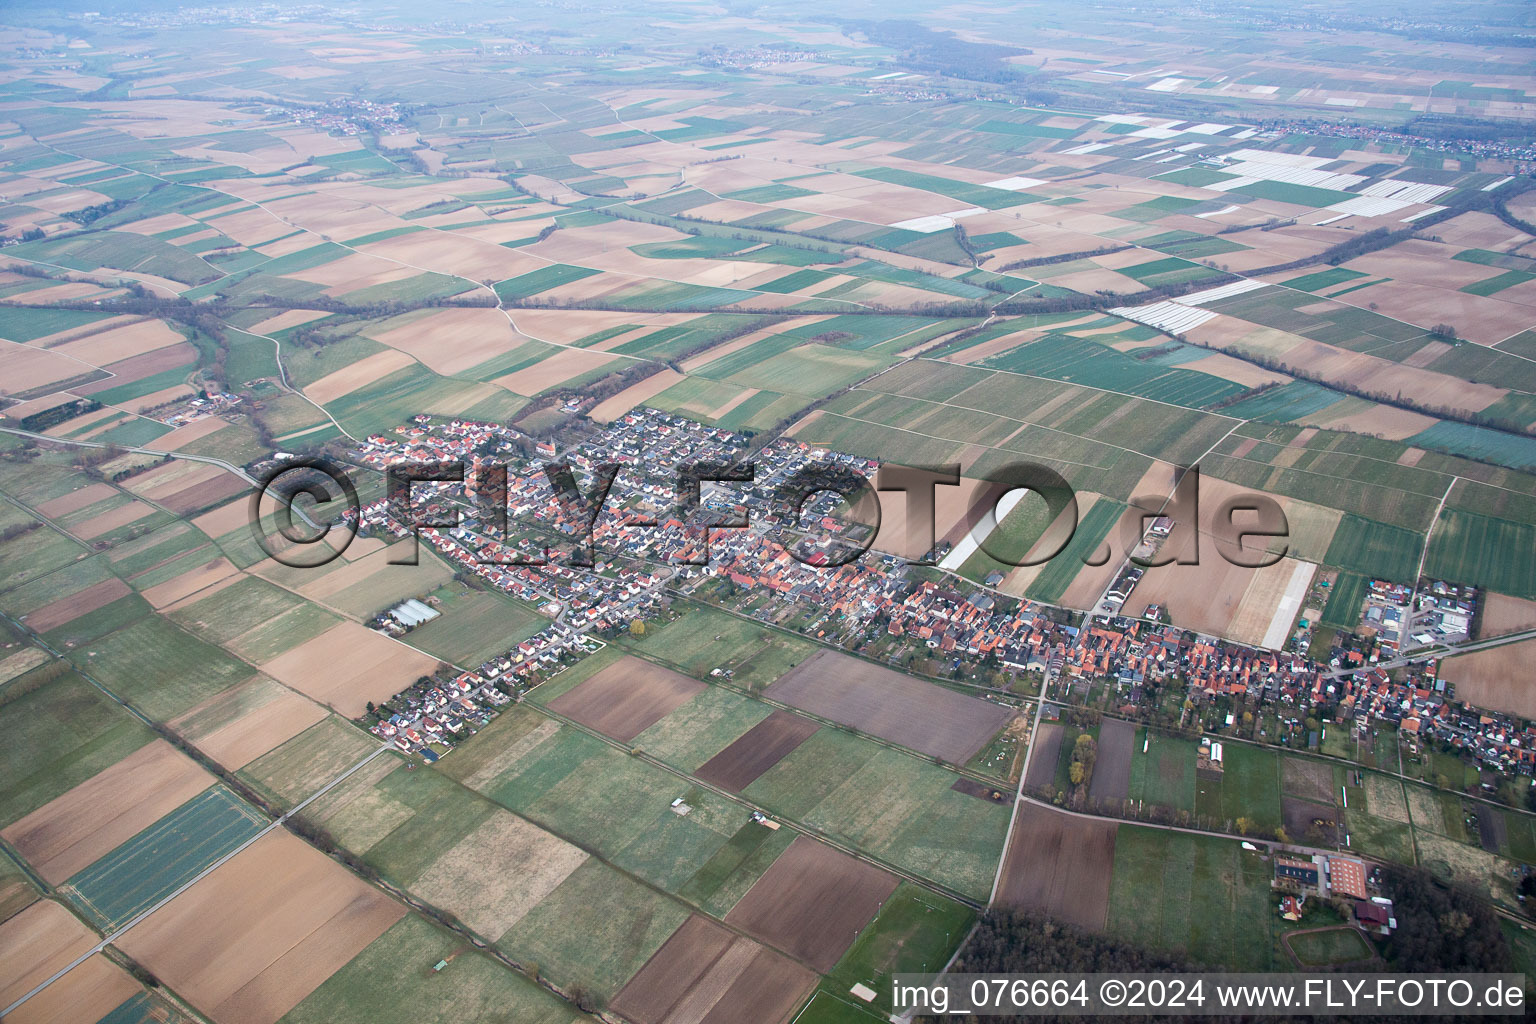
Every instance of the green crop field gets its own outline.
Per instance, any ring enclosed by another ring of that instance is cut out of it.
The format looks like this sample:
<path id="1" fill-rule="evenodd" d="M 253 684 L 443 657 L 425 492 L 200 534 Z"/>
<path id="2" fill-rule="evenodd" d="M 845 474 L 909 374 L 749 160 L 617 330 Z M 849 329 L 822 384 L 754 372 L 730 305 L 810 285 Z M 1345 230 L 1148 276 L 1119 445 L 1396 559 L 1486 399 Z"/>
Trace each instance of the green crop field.
<path id="1" fill-rule="evenodd" d="M 1275 181 L 1261 180 L 1233 190 L 1234 194 L 1240 193 L 1257 198 L 1317 208 L 1323 207 L 1356 198 L 1352 193 L 1329 189 Z"/>
<path id="2" fill-rule="evenodd" d="M 562 264 L 555 264 L 514 278 L 499 282 L 495 286 L 496 295 L 503 300 L 524 298 L 597 274 L 596 270 Z"/>
<path id="3" fill-rule="evenodd" d="M 1220 271 L 1177 257 L 1170 257 L 1125 268 L 1120 272 L 1149 288 L 1166 286 L 1220 276 Z M 1191 253 L 1191 255 L 1201 255 L 1204 253 Z"/>
<path id="4" fill-rule="evenodd" d="M 1407 583 L 1411 582 L 1418 563 L 1423 537 L 1411 531 L 1348 513 L 1340 522 L 1325 556 L 1326 563 L 1372 577 Z M 1447 578 L 1460 579 L 1459 575 Z"/>
<path id="5" fill-rule="evenodd" d="M 7 307 L 4 323 L 0 327 L 0 336 L 12 341 L 26 343 L 49 335 L 98 323 L 109 318 L 111 314 L 83 310 L 31 308 L 24 306 Z"/>
<path id="6" fill-rule="evenodd" d="M 853 349 L 868 349 L 894 339 L 909 335 L 935 323 L 932 319 L 912 316 L 850 316 L 835 317 L 805 326 L 795 327 L 785 333 L 790 337 Z"/>
<path id="7" fill-rule="evenodd" d="M 1278 962 L 1274 934 L 1270 865 L 1257 854 L 1243 851 L 1238 841 L 1180 834 L 1122 824 L 1117 831 L 1108 931 L 1140 945 L 1185 957 L 1196 963 L 1233 970 L 1260 971 L 1272 969 Z"/>
<path id="8" fill-rule="evenodd" d="M 1224 413 L 1246 419 L 1260 419 L 1271 424 L 1283 424 L 1288 421 L 1299 421 L 1344 399 L 1342 393 L 1308 381 L 1291 381 L 1263 393 L 1226 407 Z"/>
<path id="9" fill-rule="evenodd" d="M 216 553 L 204 545 L 188 549 L 161 562 L 141 572 L 132 574 L 128 580 L 135 590 L 141 591 L 169 581 L 184 574 L 196 571 L 216 558 Z"/>
<path id="10" fill-rule="evenodd" d="M 1489 296 L 1508 288 L 1531 281 L 1536 279 L 1536 275 L 1516 270 L 1510 270 L 1485 280 L 1464 286 L 1459 290 L 1465 293 L 1481 296 Z"/>
<path id="11" fill-rule="evenodd" d="M 1073 338 L 1063 335 L 1048 335 L 1040 340 L 983 360 L 984 366 L 1072 382 L 1089 383 L 1097 387 L 1194 408 L 1201 408 L 1240 393 L 1244 390 L 1240 385 L 1203 372 L 1161 366 L 1136 359 L 1091 340 Z"/>
<path id="12" fill-rule="evenodd" d="M 1346 629 L 1351 629 L 1359 624 L 1368 583 L 1366 576 L 1355 573 L 1340 573 L 1332 586 L 1320 621 L 1324 624 Z"/>
<path id="13" fill-rule="evenodd" d="M 185 884 L 210 865 L 260 833 L 267 822 L 263 816 L 224 787 L 216 785 L 170 813 L 71 878 L 60 889 L 104 933 L 110 933 Z"/>
<path id="14" fill-rule="evenodd" d="M 1497 430 L 1454 422 L 1442 421 L 1408 439 L 1412 443 L 1468 457 L 1528 471 L 1536 469 L 1536 439 L 1512 434 L 1504 430 Z"/>
<path id="15" fill-rule="evenodd" d="M 927 191 L 963 202 L 995 210 L 1038 202 L 1040 197 L 1025 193 L 966 183 L 947 178 L 899 169 L 879 168 L 854 172 L 863 177 Z"/>
<path id="16" fill-rule="evenodd" d="M 849 351 L 816 344 L 804 344 L 793 349 L 776 354 L 731 375 L 729 380 L 744 387 L 773 389 L 811 396 L 822 396 L 868 377 L 890 362 L 878 355 Z"/>
<path id="17" fill-rule="evenodd" d="M 1326 270 L 1307 273 L 1284 281 L 1286 287 L 1314 293 L 1356 279 L 1366 277 L 1365 273 L 1341 267 L 1333 267 Z"/>
<path id="18" fill-rule="evenodd" d="M 1439 578 L 1477 584 L 1499 592 L 1527 598 L 1536 597 L 1536 526 L 1482 515 L 1462 509 L 1446 508 L 1432 534 L 1424 572 Z"/>
<path id="19" fill-rule="evenodd" d="M 91 643 L 152 614 L 149 604 L 137 594 L 129 594 L 104 606 L 45 632 L 44 637 L 49 644 L 64 649 L 72 648 Z"/>
<path id="20" fill-rule="evenodd" d="M 1080 509 L 1080 518 L 1077 530 L 1069 542 L 1045 567 L 1035 578 L 1025 594 L 1032 599 L 1050 602 L 1059 600 L 1078 573 L 1084 570 L 1086 561 L 1094 557 L 1128 506 L 1108 499 L 1099 499 L 1084 512 Z"/>

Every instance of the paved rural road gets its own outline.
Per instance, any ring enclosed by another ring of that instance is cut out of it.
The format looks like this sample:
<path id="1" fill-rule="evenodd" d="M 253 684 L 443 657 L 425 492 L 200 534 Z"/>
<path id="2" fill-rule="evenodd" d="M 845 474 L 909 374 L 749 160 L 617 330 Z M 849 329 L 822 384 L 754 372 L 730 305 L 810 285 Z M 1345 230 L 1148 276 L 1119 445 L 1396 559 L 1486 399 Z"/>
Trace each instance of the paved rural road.
<path id="1" fill-rule="evenodd" d="M 1 432 L 47 442 L 98 449 L 113 447 L 131 453 L 196 461 L 217 466 L 235 475 L 253 487 L 261 487 L 261 482 L 251 476 L 241 467 L 217 458 L 147 448 L 118 445 L 107 442 L 97 442 L 54 437 L 16 428 L 0 427 Z M 304 509 L 279 496 L 274 497 L 289 507 L 312 528 L 320 529 L 321 525 L 313 520 Z"/>
<path id="2" fill-rule="evenodd" d="M 98 442 L 54 437 L 17 428 L 0 427 L 0 432 L 27 437 L 40 441 L 93 448 L 118 448 L 126 452 L 184 459 L 212 464 L 231 472 L 254 486 L 260 485 L 258 481 L 245 472 L 242 468 L 223 460 L 215 458 L 147 448 L 119 445 L 108 442 Z"/>
<path id="3" fill-rule="evenodd" d="M 1035 700 L 1035 711 L 1023 761 L 1019 769 L 1019 778 L 1007 831 L 995 874 L 992 889 L 988 899 L 988 906 L 995 904 L 1007 861 L 1015 830 L 1019 806 L 1026 798 L 1024 792 L 1031 758 L 1036 748 L 1044 708 L 1047 702 L 1046 694 L 1049 684 L 1056 675 L 1048 669 L 1042 676 L 1040 688 Z"/>
<path id="4" fill-rule="evenodd" d="M 1385 669 L 1404 666 L 1411 663 L 1493 648 L 1529 639 L 1536 638 L 1536 627 L 1494 637 L 1417 650 L 1413 653 L 1372 665 L 1333 669 L 1321 674 L 1323 678 L 1337 678 L 1377 668 Z"/>
<path id="5" fill-rule="evenodd" d="M 211 864 L 181 886 L 104 938 L 83 954 L 0 1011 L 0 1019 L 7 1018 L 26 1002 L 94 955 L 226 863 L 273 831 L 281 827 L 287 820 L 379 756 L 394 748 L 387 746 L 380 746 L 249 839 Z"/>

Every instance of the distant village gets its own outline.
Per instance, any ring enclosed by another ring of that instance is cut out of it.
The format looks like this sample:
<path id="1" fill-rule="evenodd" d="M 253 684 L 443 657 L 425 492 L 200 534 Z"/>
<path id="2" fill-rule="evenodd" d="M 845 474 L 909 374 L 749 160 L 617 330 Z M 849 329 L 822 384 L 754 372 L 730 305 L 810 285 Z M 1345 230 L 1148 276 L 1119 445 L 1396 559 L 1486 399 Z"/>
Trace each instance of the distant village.
<path id="1" fill-rule="evenodd" d="M 1476 589 L 1431 579 L 1415 587 L 1373 580 L 1357 631 L 1340 631 L 1326 663 L 1305 654 L 1306 620 L 1284 652 L 1246 646 L 1151 619 L 1075 612 L 1013 597 L 963 577 L 872 550 L 841 565 L 860 528 L 832 515 L 839 499 L 828 492 L 808 504 L 798 523 L 782 523 L 770 498 L 776 485 L 806 466 L 837 464 L 872 477 L 877 462 L 781 438 L 753 455 L 754 482 L 701 486 L 700 505 L 690 513 L 678 508 L 677 471 L 684 463 L 740 461 L 750 449 L 749 437 L 658 411 L 639 408 L 564 451 L 501 425 L 422 416 L 388 434 L 371 435 L 350 454 L 359 465 L 379 470 L 403 462 L 466 463 L 466 483 L 416 483 L 409 512 L 382 497 L 362 506 L 357 527 L 365 536 L 408 537 L 407 516 L 423 521 L 457 516 L 458 526 L 420 530 L 420 538 L 468 578 L 539 607 L 551 624 L 470 672 L 410 690 L 373 728 L 406 749 L 419 749 L 429 737 L 448 741 L 457 722 L 476 720 L 603 644 L 603 639 L 666 613 L 674 596 L 689 596 L 893 665 L 984 690 L 1009 703 L 1036 692 L 1066 705 L 1093 700 L 1117 714 L 1195 730 L 1233 729 L 1243 711 L 1267 714 L 1291 726 L 1268 741 L 1316 748 L 1320 727 L 1366 732 L 1380 725 L 1394 726 L 1411 750 L 1430 742 L 1460 753 L 1479 768 L 1508 775 L 1536 775 L 1536 731 L 1527 722 L 1459 702 L 1427 658 L 1391 670 L 1378 664 L 1393 660 L 1406 643 L 1447 643 L 1466 638 L 1477 605 Z M 583 495 L 602 462 L 621 466 L 594 526 L 590 565 L 570 556 L 583 532 L 581 510 L 559 500 L 542 470 L 557 459 L 574 467 Z M 374 620 L 381 631 L 403 635 L 433 609 L 408 602 Z M 480 468 L 505 463 L 505 484 Z M 749 528 L 706 530 L 706 524 L 750 523 Z"/>

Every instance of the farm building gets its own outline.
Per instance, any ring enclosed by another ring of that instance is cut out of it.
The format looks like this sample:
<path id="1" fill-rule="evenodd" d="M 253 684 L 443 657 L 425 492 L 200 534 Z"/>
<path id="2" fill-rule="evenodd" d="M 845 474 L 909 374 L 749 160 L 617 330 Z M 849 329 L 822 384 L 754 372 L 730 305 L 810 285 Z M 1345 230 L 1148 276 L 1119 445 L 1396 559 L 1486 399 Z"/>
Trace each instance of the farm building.
<path id="1" fill-rule="evenodd" d="M 1315 887 L 1319 885 L 1321 873 L 1318 865 L 1314 860 L 1278 855 L 1275 859 L 1274 869 L 1276 882 L 1282 884 L 1286 883 L 1297 884 L 1308 887 Z"/>
<path id="2" fill-rule="evenodd" d="M 390 610 L 389 615 L 402 625 L 409 628 L 417 626 L 436 618 L 440 616 L 440 612 L 428 606 L 419 600 L 413 598 L 405 601 Z"/>
<path id="3" fill-rule="evenodd" d="M 1223 745 L 1219 742 L 1213 742 L 1207 738 L 1202 738 L 1197 754 L 1196 762 L 1197 776 L 1202 779 L 1214 781 L 1219 781 L 1224 771 L 1223 756 Z"/>
<path id="4" fill-rule="evenodd" d="M 1360 900 L 1367 899 L 1366 874 L 1364 863 L 1358 859 L 1342 857 L 1331 857 L 1327 859 L 1329 889 L 1333 892 Z"/>
<path id="5" fill-rule="evenodd" d="M 1392 903 L 1388 899 L 1381 902 L 1374 900 L 1360 900 L 1355 904 L 1353 915 L 1358 926 L 1365 930 L 1381 936 L 1389 935 L 1396 926 L 1396 920 L 1392 913 Z"/>

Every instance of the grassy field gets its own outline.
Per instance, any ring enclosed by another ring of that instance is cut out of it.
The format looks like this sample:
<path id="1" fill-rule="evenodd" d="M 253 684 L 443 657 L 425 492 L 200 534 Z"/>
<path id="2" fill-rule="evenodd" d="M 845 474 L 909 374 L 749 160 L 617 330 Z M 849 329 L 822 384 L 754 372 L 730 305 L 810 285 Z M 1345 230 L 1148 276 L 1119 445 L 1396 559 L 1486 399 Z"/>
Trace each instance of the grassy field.
<path id="1" fill-rule="evenodd" d="M 1275 750 L 1244 744 L 1224 743 L 1224 772 L 1220 782 L 1197 780 L 1196 811 L 1203 817 L 1219 822 L 1246 817 L 1258 827 L 1272 829 L 1282 825 L 1280 770 L 1279 754 Z"/>
<path id="2" fill-rule="evenodd" d="M 1131 761 L 1129 799 L 1175 809 L 1193 811 L 1195 807 L 1195 766 L 1198 747 L 1194 741 L 1153 733 L 1148 740 L 1148 730 L 1138 729 Z M 1142 746 L 1146 741 L 1148 751 L 1143 755 Z"/>
<path id="3" fill-rule="evenodd" d="M 607 743 L 573 727 L 555 724 L 530 709 L 505 713 L 457 754 L 447 769 L 492 800 L 665 890 L 677 891 L 735 837 L 749 817 L 745 807 L 690 784 L 660 768 L 620 752 Z M 671 802 L 681 797 L 694 809 L 686 817 L 672 813 Z"/>
<path id="4" fill-rule="evenodd" d="M 343 814 L 332 816 L 330 820 L 343 829 L 343 835 L 350 836 L 349 848 L 365 851 L 365 859 L 386 877 L 403 886 L 411 886 L 434 862 L 493 814 L 495 807 L 490 801 L 434 771 L 413 770 L 400 766 L 387 773 L 357 804 L 345 806 Z"/>
<path id="5" fill-rule="evenodd" d="M 261 664 L 312 639 L 342 621 L 340 616 L 305 602 L 271 619 L 259 622 L 248 631 L 227 642 L 228 649 L 254 664 Z"/>
<path id="6" fill-rule="evenodd" d="M 575 838 L 607 857 L 614 857 L 653 826 L 660 812 L 689 787 L 656 768 L 620 753 L 606 743 L 574 728 L 562 726 L 553 738 L 541 744 L 497 778 L 477 787 L 492 799 L 563 836 Z"/>
<path id="7" fill-rule="evenodd" d="M 1108 927 L 1111 932 L 1140 945 L 1188 957 L 1197 963 L 1234 970 L 1265 971 L 1276 966 L 1269 865 L 1254 854 L 1242 850 L 1238 841 L 1187 835 L 1122 824 L 1117 833 Z"/>
<path id="8" fill-rule="evenodd" d="M 285 1014 L 281 1024 L 444 1024 L 464 1020 L 514 1020 L 521 1024 L 570 1024 L 574 1014 L 569 1004 L 525 977 L 470 947 L 462 938 L 414 914 L 408 914 Z M 443 959 L 450 962 L 441 972 L 433 972 L 432 966 Z"/>
<path id="9" fill-rule="evenodd" d="M 548 621 L 524 604 L 497 592 L 470 590 L 451 582 L 433 593 L 441 603 L 437 609 L 442 615 L 412 631 L 406 642 L 444 660 L 468 667 L 475 667 L 492 657 L 499 655 L 548 625 Z"/>
<path id="10" fill-rule="evenodd" d="M 246 576 L 202 599 L 168 613 L 168 617 L 200 637 L 213 643 L 223 645 L 296 609 L 303 609 L 305 613 L 327 614 L 295 595 L 259 578 Z"/>
<path id="11" fill-rule="evenodd" d="M 809 641 L 704 605 L 687 605 L 685 614 L 665 626 L 649 627 L 642 637 L 625 636 L 619 643 L 651 659 L 668 663 L 694 678 L 707 678 L 713 669 L 719 668 L 734 671 L 733 684 L 751 690 L 765 687 L 819 649 Z"/>
<path id="12" fill-rule="evenodd" d="M 335 715 L 331 715 L 241 769 L 238 775 L 278 805 L 291 806 L 307 797 L 368 754 L 378 743 Z"/>
<path id="13" fill-rule="evenodd" d="M 685 905 L 651 890 L 594 858 L 585 862 L 531 911 L 497 944 L 520 962 L 538 964 L 541 975 L 570 992 L 578 988 L 601 1001 L 609 1000 L 680 925 L 690 913 Z"/>
<path id="14" fill-rule="evenodd" d="M 149 616 L 101 639 L 88 650 L 74 651 L 77 663 L 147 715 L 159 719 L 171 718 L 254 673 L 251 668 L 158 616 Z"/>
<path id="15" fill-rule="evenodd" d="M 969 930 L 977 915 L 969 908 L 906 882 L 900 885 L 823 982 L 828 992 L 841 996 L 859 982 L 875 990 L 877 997 L 870 1005 L 887 1013 L 891 1012 L 891 976 L 898 973 L 937 973 Z"/>
<path id="16" fill-rule="evenodd" d="M 1384 818 L 1352 808 L 1345 813 L 1352 847 L 1367 856 L 1373 856 L 1398 863 L 1415 864 L 1415 857 L 1412 830 L 1409 825 Z"/>
<path id="17" fill-rule="evenodd" d="M 676 890 L 679 896 L 697 905 L 716 917 L 723 918 L 799 834 L 783 827 L 775 831 L 755 822 L 747 822 Z"/>
<path id="18" fill-rule="evenodd" d="M 85 549 L 76 542 L 44 526 L 7 541 L 0 542 L 0 591 L 6 590 L 48 573 L 86 554 Z"/>
<path id="19" fill-rule="evenodd" d="M 953 790 L 956 776 L 950 771 L 903 752 L 889 749 L 829 726 L 817 732 L 743 791 L 743 795 L 775 812 L 816 827 L 896 865 L 982 900 L 990 890 L 1010 817 L 1009 807 Z"/>
<path id="20" fill-rule="evenodd" d="M 651 755 L 690 774 L 706 761 L 769 715 L 773 709 L 758 701 L 712 685 L 635 737 L 633 745 Z"/>
<path id="21" fill-rule="evenodd" d="M 79 676 L 72 673 L 0 706 L 0 728 L 4 728 L 8 741 L 0 747 L 0 770 L 7 782 L 0 790 L 0 825 L 8 825 L 113 764 L 153 739 L 152 731 Z"/>
<path id="22" fill-rule="evenodd" d="M 1368 958 L 1374 955 L 1374 951 L 1358 930 L 1352 927 L 1341 927 L 1295 935 L 1288 940 L 1289 946 L 1304 966 L 1312 967 L 1345 963 Z"/>

